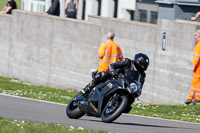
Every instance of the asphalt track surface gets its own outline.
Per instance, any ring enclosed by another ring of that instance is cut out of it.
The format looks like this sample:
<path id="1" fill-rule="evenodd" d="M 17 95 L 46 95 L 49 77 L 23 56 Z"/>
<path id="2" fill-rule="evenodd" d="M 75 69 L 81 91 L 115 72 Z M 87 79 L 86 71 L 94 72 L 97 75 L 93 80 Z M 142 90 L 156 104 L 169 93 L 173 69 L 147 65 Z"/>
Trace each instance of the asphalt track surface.
<path id="1" fill-rule="evenodd" d="M 100 118 L 92 117 L 85 116 L 77 120 L 71 119 L 67 117 L 65 112 L 66 106 L 65 104 L 61 104 L 50 102 L 25 98 L 14 96 L 2 94 L 0 92 L 0 117 L 6 118 L 14 120 L 21 120 L 40 123 L 51 123 L 64 125 L 68 126 L 72 126 L 76 128 L 81 127 L 85 129 L 101 130 L 113 133 L 200 133 L 200 123 L 193 123 L 171 120 L 161 119 L 157 118 L 147 117 L 132 115 L 124 114 L 112 123 L 103 123 Z"/>

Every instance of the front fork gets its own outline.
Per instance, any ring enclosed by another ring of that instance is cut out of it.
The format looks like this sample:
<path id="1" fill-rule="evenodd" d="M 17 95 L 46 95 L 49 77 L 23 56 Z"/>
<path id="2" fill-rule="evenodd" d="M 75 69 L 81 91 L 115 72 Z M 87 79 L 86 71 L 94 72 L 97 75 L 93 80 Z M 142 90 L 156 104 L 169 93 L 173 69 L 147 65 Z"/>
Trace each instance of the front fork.
<path id="1" fill-rule="evenodd" d="M 110 107 L 116 104 L 116 103 L 120 96 L 119 94 L 115 93 L 113 98 L 112 101 L 107 105 Z"/>

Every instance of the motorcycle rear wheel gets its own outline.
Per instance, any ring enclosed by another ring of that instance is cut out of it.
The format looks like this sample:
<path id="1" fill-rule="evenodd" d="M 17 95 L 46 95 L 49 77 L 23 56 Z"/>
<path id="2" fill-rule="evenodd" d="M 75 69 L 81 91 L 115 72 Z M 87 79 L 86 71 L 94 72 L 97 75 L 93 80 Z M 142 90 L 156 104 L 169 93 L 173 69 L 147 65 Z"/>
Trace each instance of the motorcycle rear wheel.
<path id="1" fill-rule="evenodd" d="M 106 106 L 102 112 L 101 116 L 101 120 L 106 123 L 110 123 L 117 119 L 126 109 L 128 106 L 128 100 L 127 96 L 122 96 L 124 95 L 120 96 L 118 100 L 116 101 L 114 106 L 109 106 L 110 102 L 112 102 L 113 99 L 112 98 L 108 101 Z"/>
<path id="2" fill-rule="evenodd" d="M 80 94 L 76 94 L 78 95 L 74 96 L 67 106 L 66 111 L 67 116 L 72 119 L 78 119 L 84 115 L 86 113 L 83 112 L 79 109 L 77 101 L 74 100 L 72 100 Z"/>

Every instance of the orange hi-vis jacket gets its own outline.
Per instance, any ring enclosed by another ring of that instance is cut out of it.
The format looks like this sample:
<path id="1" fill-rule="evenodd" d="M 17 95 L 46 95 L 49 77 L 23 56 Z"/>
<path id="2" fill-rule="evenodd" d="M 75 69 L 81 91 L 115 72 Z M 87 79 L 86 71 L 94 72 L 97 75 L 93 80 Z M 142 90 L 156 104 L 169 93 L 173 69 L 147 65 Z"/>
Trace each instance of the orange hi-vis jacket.
<path id="1" fill-rule="evenodd" d="M 109 72 L 108 67 L 111 64 L 118 61 L 123 59 L 122 51 L 121 50 L 117 43 L 116 43 L 113 41 L 105 41 L 107 42 L 103 42 L 100 46 L 98 50 L 98 54 L 97 56 L 102 60 L 100 61 L 99 62 L 98 72 L 105 71 Z"/>
<path id="2" fill-rule="evenodd" d="M 193 73 L 193 80 L 192 80 L 190 92 L 188 96 L 188 99 L 193 100 L 194 96 L 196 96 L 196 99 L 199 100 L 200 100 L 200 41 L 199 41 L 194 48 L 193 57 L 193 64 L 194 68 Z"/>

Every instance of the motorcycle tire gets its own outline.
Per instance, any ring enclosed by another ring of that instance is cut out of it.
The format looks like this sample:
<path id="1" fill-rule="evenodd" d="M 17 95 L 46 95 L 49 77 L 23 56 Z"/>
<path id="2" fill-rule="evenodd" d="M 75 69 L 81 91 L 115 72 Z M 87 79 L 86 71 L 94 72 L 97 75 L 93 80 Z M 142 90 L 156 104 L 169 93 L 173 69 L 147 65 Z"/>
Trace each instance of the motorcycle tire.
<path id="1" fill-rule="evenodd" d="M 106 113 L 109 109 L 107 106 L 109 104 L 109 100 L 106 106 L 102 112 L 101 116 L 101 120 L 106 123 L 110 123 L 117 119 L 126 109 L 128 106 L 128 98 L 125 96 L 120 96 L 119 100 L 117 100 L 119 101 L 115 103 L 119 105 L 117 105 L 118 107 L 118 108 L 114 110 L 114 112 L 110 114 Z"/>
<path id="2" fill-rule="evenodd" d="M 67 116 L 72 119 L 78 119 L 84 115 L 84 112 L 81 111 L 76 103 L 74 102 L 77 102 L 73 100 L 74 98 L 69 102 L 68 106 L 67 104 L 66 112 Z M 77 96 L 76 94 L 75 98 Z"/>

